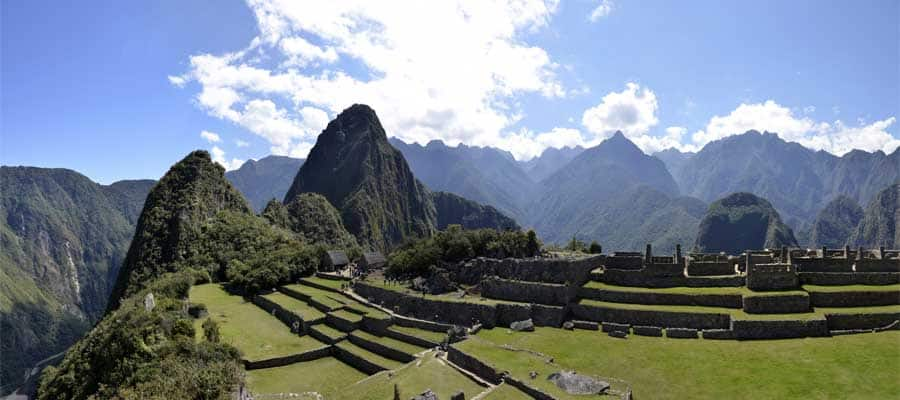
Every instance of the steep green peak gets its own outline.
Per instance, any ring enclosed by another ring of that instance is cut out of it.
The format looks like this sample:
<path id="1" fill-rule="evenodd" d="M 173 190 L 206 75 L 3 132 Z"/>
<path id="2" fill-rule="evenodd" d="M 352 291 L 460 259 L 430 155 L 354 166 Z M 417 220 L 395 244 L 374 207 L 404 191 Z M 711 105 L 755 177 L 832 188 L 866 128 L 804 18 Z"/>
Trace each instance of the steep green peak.
<path id="1" fill-rule="evenodd" d="M 331 138 L 341 141 L 353 141 L 366 139 L 387 142 L 387 136 L 377 115 L 373 109 L 367 105 L 363 104 L 354 104 L 340 113 L 334 120 L 330 122 L 323 133 L 324 138 Z"/>
<path id="2" fill-rule="evenodd" d="M 694 249 L 703 252 L 725 252 L 729 254 L 738 254 L 745 250 L 768 248 L 779 248 L 783 246 L 797 247 L 797 243 L 792 230 L 785 224 L 778 213 L 769 201 L 749 193 L 740 192 L 729 195 L 712 203 L 700 223 Z"/>
<path id="3" fill-rule="evenodd" d="M 865 208 L 864 215 L 850 238 L 849 242 L 855 246 L 896 248 L 900 246 L 900 181 L 882 189 Z"/>
<path id="4" fill-rule="evenodd" d="M 339 211 L 323 196 L 316 193 L 301 193 L 284 206 L 287 217 L 288 225 L 283 227 L 300 235 L 305 242 L 311 244 L 324 245 L 335 248 L 348 249 L 357 246 L 355 238 L 345 229 Z"/>
<path id="5" fill-rule="evenodd" d="M 855 231 L 859 221 L 863 218 L 864 212 L 862 208 L 854 199 L 844 195 L 840 195 L 832 200 L 818 213 L 814 222 L 810 237 L 810 243 L 816 247 L 825 246 L 834 248 L 843 246 L 847 243 L 850 236 Z"/>
<path id="6" fill-rule="evenodd" d="M 208 152 L 199 150 L 191 153 L 171 167 L 149 194 L 139 217 L 134 237 L 111 294 L 108 310 L 116 309 L 121 299 L 142 289 L 146 283 L 166 272 L 173 272 L 185 267 L 179 263 L 191 255 L 191 249 L 201 232 L 201 224 L 221 211 L 226 210 L 251 214 L 250 208 L 243 196 L 225 179 L 223 167 L 213 162 Z"/>

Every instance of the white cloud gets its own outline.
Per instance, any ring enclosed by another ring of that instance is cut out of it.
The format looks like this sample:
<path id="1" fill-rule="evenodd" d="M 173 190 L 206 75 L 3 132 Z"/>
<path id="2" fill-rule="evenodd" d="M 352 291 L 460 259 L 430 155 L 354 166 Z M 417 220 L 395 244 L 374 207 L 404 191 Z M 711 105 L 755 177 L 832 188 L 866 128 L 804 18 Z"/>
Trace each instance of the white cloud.
<path id="1" fill-rule="evenodd" d="M 227 171 L 233 170 L 238 168 L 242 165 L 244 161 L 239 159 L 233 158 L 229 161 L 226 159 L 225 154 L 227 153 L 217 146 L 213 146 L 210 151 L 213 161 L 223 166 Z"/>
<path id="2" fill-rule="evenodd" d="M 614 9 L 614 5 L 612 0 L 601 0 L 597 7 L 590 13 L 589 19 L 591 22 L 595 22 L 609 15 Z"/>
<path id="3" fill-rule="evenodd" d="M 751 130 L 766 131 L 776 133 L 784 140 L 796 142 L 815 150 L 824 150 L 836 155 L 842 155 L 853 149 L 872 151 L 880 150 L 890 153 L 900 145 L 900 141 L 886 131 L 896 120 L 894 116 L 868 124 L 859 120 L 857 126 L 849 126 L 839 119 L 832 123 L 816 121 L 806 116 L 796 116 L 790 109 L 770 100 L 763 103 L 742 104 L 725 116 L 713 116 L 704 130 L 699 130 L 692 135 L 691 140 L 694 146 L 701 147 L 712 141 Z"/>
<path id="4" fill-rule="evenodd" d="M 173 76 L 171 75 L 167 77 L 170 83 L 175 86 L 180 88 L 184 87 L 187 81 L 187 79 L 181 76 Z"/>
<path id="5" fill-rule="evenodd" d="M 218 134 L 208 131 L 205 130 L 201 131 L 200 136 L 207 141 L 211 143 L 215 143 L 220 141 L 220 138 Z"/>
<path id="6" fill-rule="evenodd" d="M 609 137 L 616 131 L 621 131 L 628 137 L 635 137 L 646 134 L 650 129 L 658 123 L 656 113 L 658 105 L 655 93 L 648 88 L 641 88 L 637 83 L 627 83 L 625 89 L 621 92 L 612 92 L 604 96 L 598 105 L 586 110 L 582 117 L 582 124 L 599 139 Z"/>
<path id="7" fill-rule="evenodd" d="M 376 109 L 389 135 L 422 143 L 439 138 L 452 145 L 462 142 L 469 144 L 512 143 L 504 140 L 523 115 L 518 97 L 531 92 L 552 99 L 568 95 L 557 75 L 558 65 L 544 49 L 528 44 L 525 35 L 545 27 L 557 9 L 557 0 L 520 0 L 510 3 L 464 0 L 441 2 L 379 3 L 363 0 L 353 0 L 313 3 L 284 0 L 249 0 L 249 6 L 256 16 L 261 35 L 234 53 L 193 55 L 190 59 L 190 70 L 169 80 L 178 87 L 192 80 L 200 85 L 195 100 L 208 114 L 234 123 L 268 140 L 275 154 L 297 154 L 307 152 L 328 119 L 354 103 L 366 103 Z"/>
<path id="8" fill-rule="evenodd" d="M 240 139 L 236 139 L 235 141 L 235 145 L 238 147 L 247 147 L 251 144 L 248 142 Z"/>

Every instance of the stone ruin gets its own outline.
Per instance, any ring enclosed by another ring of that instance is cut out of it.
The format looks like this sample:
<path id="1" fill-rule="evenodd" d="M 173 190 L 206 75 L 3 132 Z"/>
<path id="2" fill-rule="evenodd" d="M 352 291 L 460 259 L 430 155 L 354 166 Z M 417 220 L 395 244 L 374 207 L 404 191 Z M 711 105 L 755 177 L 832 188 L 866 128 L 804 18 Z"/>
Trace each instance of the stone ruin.
<path id="1" fill-rule="evenodd" d="M 595 395 L 602 394 L 608 391 L 611 385 L 608 382 L 596 379 L 592 377 L 578 374 L 573 371 L 561 371 L 549 375 L 547 379 L 555 383 L 557 387 L 572 395 Z"/>

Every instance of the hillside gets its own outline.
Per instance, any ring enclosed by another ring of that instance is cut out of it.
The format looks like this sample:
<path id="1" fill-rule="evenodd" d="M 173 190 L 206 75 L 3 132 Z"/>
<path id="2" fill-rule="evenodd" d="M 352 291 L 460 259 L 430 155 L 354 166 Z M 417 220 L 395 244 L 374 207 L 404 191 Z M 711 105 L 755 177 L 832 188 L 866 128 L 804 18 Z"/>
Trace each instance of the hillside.
<path id="1" fill-rule="evenodd" d="M 270 201 L 262 212 L 262 216 L 274 225 L 298 234 L 303 241 L 313 243 L 321 243 L 333 247 L 344 249 L 352 248 L 357 246 L 356 240 L 344 227 L 339 212 L 321 195 L 314 193 L 301 193 L 286 205 L 274 199 Z"/>
<path id="2" fill-rule="evenodd" d="M 414 175 L 431 190 L 450 192 L 474 201 L 493 206 L 511 216 L 521 219 L 523 215 L 523 208 L 533 194 L 535 183 L 526 174 L 508 152 L 489 147 L 472 147 L 461 144 L 456 147 L 450 147 L 439 141 L 431 141 L 425 147 L 414 143 L 408 144 L 393 137 L 389 142 L 402 153 Z"/>
<path id="3" fill-rule="evenodd" d="M 672 199 L 679 195 L 677 186 L 661 161 L 645 154 L 619 132 L 611 138 L 592 148 L 586 150 L 557 172 L 540 183 L 541 194 L 529 207 L 530 219 L 525 221 L 526 225 L 533 225 L 544 242 L 563 243 L 574 235 L 583 240 L 598 240 L 605 248 L 639 249 L 643 245 L 633 248 L 635 243 L 649 243 L 665 235 L 668 230 L 677 231 L 693 229 L 697 221 L 674 220 L 675 225 L 663 223 L 664 231 L 641 227 L 657 222 L 647 218 L 656 213 L 667 213 L 666 208 L 672 205 Z M 655 231 L 652 236 L 643 236 L 641 232 Z"/>
<path id="4" fill-rule="evenodd" d="M 185 246 L 200 235 L 200 224 L 224 209 L 247 214 L 251 211 L 245 199 L 224 177 L 224 168 L 212 161 L 209 154 L 204 151 L 194 151 L 174 165 L 170 169 L 148 195 L 136 227 L 133 239 L 110 296 L 109 309 L 116 309 L 119 300 L 137 292 L 147 283 L 150 277 L 158 276 L 165 272 L 173 272 L 184 267 L 178 264 L 191 254 Z"/>
<path id="5" fill-rule="evenodd" d="M 875 248 L 882 246 L 891 249 L 900 247 L 900 184 L 894 184 L 880 191 L 871 202 L 867 205 L 862 219 L 848 241 L 854 245 Z"/>
<path id="6" fill-rule="evenodd" d="M 304 160 L 290 157 L 272 155 L 256 160 L 249 160 L 236 170 L 226 172 L 225 176 L 244 196 L 250 204 L 255 212 L 260 213 L 271 199 L 283 199 L 286 193 Z"/>
<path id="7" fill-rule="evenodd" d="M 721 252 L 734 255 L 749 249 L 777 249 L 783 246 L 796 247 L 797 242 L 791 229 L 784 224 L 775 208 L 766 200 L 749 193 L 734 193 L 712 203 L 700 223 L 694 249 L 700 252 L 714 253 Z"/>
<path id="8" fill-rule="evenodd" d="M 491 228 L 503 230 L 520 230 L 519 225 L 512 219 L 506 216 L 493 207 L 482 205 L 452 193 L 440 192 L 433 192 L 433 200 L 437 214 L 437 228 L 444 231 L 448 225 L 455 224 L 460 225 L 464 228 L 469 229 Z"/>
<path id="9" fill-rule="evenodd" d="M 25 370 L 39 360 L 57 353 L 71 345 L 100 317 L 105 309 L 111 286 L 124 257 L 133 233 L 136 210 L 140 209 L 153 181 L 125 181 L 103 186 L 72 170 L 0 166 L 0 312 L 0 352 L 4 355 L 0 366 L 1 394 L 20 385 Z"/>
<path id="10" fill-rule="evenodd" d="M 531 178 L 534 182 L 538 182 L 552 175 L 584 151 L 584 147 L 579 146 L 567 147 L 560 148 L 548 147 L 538 156 L 526 161 L 520 163 L 523 169 Z"/>
<path id="11" fill-rule="evenodd" d="M 810 239 L 810 245 L 816 247 L 826 246 L 833 248 L 842 247 L 847 244 L 850 237 L 863 217 L 863 210 L 858 203 L 851 198 L 842 195 L 829 202 L 818 214 L 812 228 Z"/>

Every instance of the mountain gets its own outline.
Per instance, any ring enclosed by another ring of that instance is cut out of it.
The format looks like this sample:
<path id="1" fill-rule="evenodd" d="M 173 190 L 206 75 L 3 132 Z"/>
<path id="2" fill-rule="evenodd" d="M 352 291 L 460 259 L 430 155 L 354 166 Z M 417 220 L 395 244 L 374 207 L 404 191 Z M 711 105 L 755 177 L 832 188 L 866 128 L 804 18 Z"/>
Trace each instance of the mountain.
<path id="1" fill-rule="evenodd" d="M 785 222 L 801 231 L 809 229 L 822 205 L 841 195 L 846 195 L 861 204 L 867 203 L 881 189 L 900 180 L 900 149 L 889 155 L 879 151 L 872 153 L 856 150 L 839 157 L 823 151 L 813 151 L 799 144 L 786 142 L 773 133 L 760 133 L 756 131 L 749 131 L 743 134 L 732 136 L 710 143 L 672 172 L 683 193 L 708 202 L 734 192 L 749 192 L 769 200 L 784 218 Z"/>
<path id="2" fill-rule="evenodd" d="M 333 247 L 345 249 L 357 246 L 356 240 L 344 227 L 339 212 L 328 201 L 324 196 L 314 193 L 302 193 L 285 205 L 274 199 L 269 201 L 262 214 L 270 223 L 298 234 L 304 242 L 322 244 Z"/>
<path id="3" fill-rule="evenodd" d="M 670 148 L 655 153 L 652 155 L 663 161 L 669 171 L 673 176 L 677 176 L 684 165 L 691 158 L 696 155 L 696 153 L 690 152 L 682 152 L 674 148 Z"/>
<path id="4" fill-rule="evenodd" d="M 900 184 L 894 184 L 880 191 L 866 207 L 864 215 L 857 228 L 851 236 L 849 241 L 855 246 L 862 246 L 872 248 L 883 246 L 892 249 L 900 247 Z"/>
<path id="5" fill-rule="evenodd" d="M 207 151 L 194 151 L 170 168 L 148 195 L 139 218 L 133 238 L 111 294 L 108 308 L 112 310 L 119 306 L 119 300 L 135 293 L 144 287 L 151 277 L 156 277 L 165 272 L 173 272 L 185 267 L 178 262 L 189 256 L 190 239 L 200 236 L 200 224 L 224 209 L 246 214 L 252 212 L 245 199 L 225 178 L 223 168 L 212 161 Z"/>
<path id="6" fill-rule="evenodd" d="M 507 214 L 522 219 L 523 209 L 532 195 L 535 184 L 508 152 L 489 147 L 472 147 L 460 144 L 456 147 L 446 146 L 442 141 L 434 140 L 423 146 L 414 143 L 408 144 L 393 137 L 389 142 L 402 153 L 414 175 L 432 190 L 450 192 L 478 202 L 493 206 Z"/>
<path id="7" fill-rule="evenodd" d="M 512 219 L 490 206 L 485 206 L 451 193 L 443 192 L 433 192 L 433 199 L 437 215 L 437 229 L 442 230 L 446 229 L 448 225 L 457 224 L 467 229 L 493 228 L 504 230 L 520 230 L 519 225 Z"/>
<path id="8" fill-rule="evenodd" d="M 226 172 L 225 176 L 244 196 L 251 205 L 255 212 L 260 213 L 271 199 L 283 199 L 286 193 L 304 160 L 290 157 L 271 155 L 258 160 L 249 160 L 236 170 Z"/>
<path id="9" fill-rule="evenodd" d="M 813 246 L 818 247 L 825 246 L 833 248 L 843 247 L 847 243 L 849 238 L 863 217 L 863 210 L 855 200 L 847 196 L 841 195 L 828 203 L 820 212 L 819 212 L 813 225 L 809 242 Z"/>
<path id="10" fill-rule="evenodd" d="M 111 287 L 133 234 L 136 210 L 140 209 L 153 181 L 121 181 L 108 186 L 103 186 L 72 170 L 0 166 L 0 303 L 0 353 L 4 354 L 0 367 L 1 395 L 22 383 L 24 372 L 38 361 L 62 351 L 77 340 L 104 312 Z"/>
<path id="11" fill-rule="evenodd" d="M 712 203 L 709 207 L 700 224 L 694 248 L 696 251 L 712 253 L 723 252 L 734 255 L 749 249 L 778 248 L 783 246 L 796 247 L 797 242 L 791 229 L 783 223 L 778 213 L 769 201 L 749 193 L 734 193 Z"/>
<path id="12" fill-rule="evenodd" d="M 583 152 L 584 148 L 580 146 L 574 147 L 566 147 L 560 148 L 548 147 L 538 156 L 526 161 L 520 163 L 523 169 L 531 178 L 534 182 L 538 182 L 550 176 Z"/>
<path id="13" fill-rule="evenodd" d="M 678 225 L 663 223 L 662 227 L 651 228 L 643 225 L 655 223 L 648 218 L 656 213 L 666 214 L 668 207 L 684 208 L 685 202 L 676 201 L 678 190 L 674 180 L 659 159 L 647 155 L 620 133 L 583 152 L 554 174 L 540 182 L 541 195 L 530 205 L 529 212 L 533 219 L 526 221 L 534 226 L 544 242 L 562 243 L 576 236 L 580 239 L 596 240 L 607 248 L 620 250 L 637 249 L 663 235 L 680 230 L 693 229 L 697 221 L 679 221 Z M 654 231 L 654 236 L 640 236 L 641 231 L 646 232 Z M 672 212 L 679 215 L 691 215 L 691 212 Z"/>

